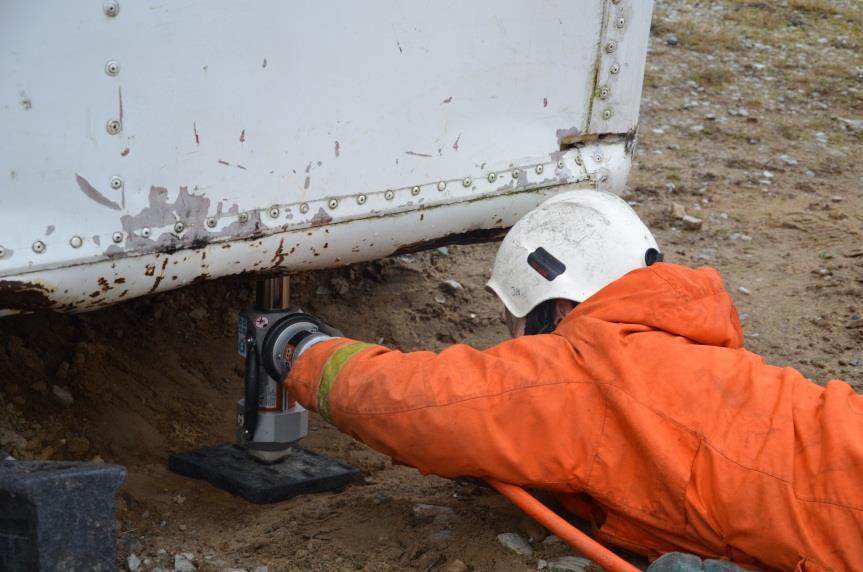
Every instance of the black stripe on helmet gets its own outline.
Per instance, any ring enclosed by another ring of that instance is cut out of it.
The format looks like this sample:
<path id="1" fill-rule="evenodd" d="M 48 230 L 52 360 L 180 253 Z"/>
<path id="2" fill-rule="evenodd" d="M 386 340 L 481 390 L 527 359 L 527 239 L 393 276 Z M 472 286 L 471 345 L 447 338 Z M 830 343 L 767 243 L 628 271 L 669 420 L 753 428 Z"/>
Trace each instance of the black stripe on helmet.
<path id="1" fill-rule="evenodd" d="M 548 281 L 552 281 L 567 270 L 563 262 L 556 258 L 543 248 L 539 247 L 529 255 L 527 259 L 528 265 Z"/>

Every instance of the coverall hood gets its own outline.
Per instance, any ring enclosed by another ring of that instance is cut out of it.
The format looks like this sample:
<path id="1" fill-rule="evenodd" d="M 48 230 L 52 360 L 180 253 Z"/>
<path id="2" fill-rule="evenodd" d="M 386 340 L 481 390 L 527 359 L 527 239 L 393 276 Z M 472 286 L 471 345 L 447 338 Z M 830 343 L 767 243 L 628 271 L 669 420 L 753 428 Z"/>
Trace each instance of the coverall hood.
<path id="1" fill-rule="evenodd" d="M 649 267 L 634 270 L 604 288 L 578 306 L 561 321 L 557 331 L 563 334 L 577 319 L 586 317 L 608 322 L 644 327 L 683 337 L 699 344 L 737 349 L 743 346 L 743 334 L 737 311 L 717 271 L 708 267 L 694 269 L 667 263 L 657 263 Z"/>

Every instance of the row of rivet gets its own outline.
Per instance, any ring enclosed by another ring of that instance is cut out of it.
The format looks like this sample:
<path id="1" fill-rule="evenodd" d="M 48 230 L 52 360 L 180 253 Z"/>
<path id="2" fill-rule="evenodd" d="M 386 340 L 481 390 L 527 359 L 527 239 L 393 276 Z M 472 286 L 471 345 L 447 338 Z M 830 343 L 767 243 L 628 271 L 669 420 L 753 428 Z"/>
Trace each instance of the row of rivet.
<path id="1" fill-rule="evenodd" d="M 611 91 L 609 85 L 605 85 L 599 88 L 598 95 L 599 99 L 606 100 L 610 97 Z M 617 41 L 613 40 L 609 40 L 605 45 L 605 53 L 612 54 L 617 51 L 618 45 Z M 623 16 L 619 16 L 614 23 L 617 28 L 622 30 L 626 26 L 626 21 Z M 612 108 L 608 107 L 602 111 L 602 118 L 607 121 L 612 117 L 613 113 Z M 620 70 L 620 64 L 614 63 L 609 70 L 612 75 L 618 74 Z M 611 0 L 612 4 L 617 5 L 622 1 L 620 0 Z"/>
<path id="2" fill-rule="evenodd" d="M 38 254 L 44 253 L 47 249 L 46 243 L 38 239 L 32 245 L 32 250 Z M 84 241 L 81 236 L 75 235 L 69 241 L 70 246 L 77 249 L 83 245 Z M 274 205 L 267 209 L 269 216 L 274 219 L 279 218 L 281 211 L 279 207 Z M 205 219 L 206 228 L 215 229 L 218 224 L 218 217 L 209 217 Z M 173 226 L 174 233 L 180 235 L 185 229 L 185 222 L 177 221 Z M 237 214 L 238 220 L 243 225 L 251 219 L 249 211 Z M 112 241 L 117 244 L 121 243 L 124 238 L 123 232 L 117 231 L 112 234 Z M 152 233 L 151 227 L 142 227 L 138 234 L 143 238 L 149 238 Z M 327 203 L 328 209 L 335 210 L 339 205 L 339 198 L 330 198 Z M 516 168 L 508 172 L 515 181 L 519 179 L 523 173 L 520 169 Z M 310 210 L 309 202 L 304 202 L 299 205 L 299 212 L 306 215 Z M 494 172 L 489 172 L 486 178 L 489 183 L 495 183 L 500 175 Z M 356 196 L 356 203 L 363 206 L 369 197 L 365 194 L 360 194 Z M 114 188 L 119 188 L 123 185 L 119 177 L 112 177 L 110 185 Z M 388 201 L 394 200 L 395 196 L 395 190 L 386 190 L 383 197 Z M 467 189 L 473 185 L 473 178 L 465 177 L 462 181 L 462 186 Z M 411 196 L 418 196 L 421 192 L 421 186 L 417 185 L 410 187 Z M 447 181 L 441 181 L 436 184 L 437 191 L 444 192 L 447 187 Z M 543 173 L 545 168 L 543 164 L 539 164 L 534 167 L 534 172 L 539 175 Z M 558 160 L 556 165 L 559 170 L 564 168 L 564 160 Z M 581 157 L 576 154 L 575 161 L 578 165 L 582 165 Z M 0 246 L 0 258 L 5 254 L 4 250 Z"/>

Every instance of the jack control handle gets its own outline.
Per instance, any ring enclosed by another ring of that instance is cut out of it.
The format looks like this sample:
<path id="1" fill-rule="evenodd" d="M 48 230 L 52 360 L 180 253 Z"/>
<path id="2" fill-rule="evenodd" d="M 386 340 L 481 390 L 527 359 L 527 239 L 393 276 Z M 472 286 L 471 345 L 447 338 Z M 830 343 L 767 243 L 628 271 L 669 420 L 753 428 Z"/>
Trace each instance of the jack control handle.
<path id="1" fill-rule="evenodd" d="M 243 431 L 244 438 L 249 442 L 253 439 L 257 423 L 260 385 L 259 383 L 260 369 L 259 357 L 254 335 L 249 335 L 246 340 L 245 379 Z"/>

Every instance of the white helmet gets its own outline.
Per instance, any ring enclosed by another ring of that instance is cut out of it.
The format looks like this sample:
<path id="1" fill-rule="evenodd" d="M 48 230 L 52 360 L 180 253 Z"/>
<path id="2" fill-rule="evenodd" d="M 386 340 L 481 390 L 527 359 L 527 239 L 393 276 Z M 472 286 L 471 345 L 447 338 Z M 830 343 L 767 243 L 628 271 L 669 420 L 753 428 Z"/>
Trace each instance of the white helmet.
<path id="1" fill-rule="evenodd" d="M 514 317 L 521 318 L 544 301 L 559 298 L 582 302 L 610 283 L 632 270 L 649 265 L 661 259 L 654 237 L 630 206 L 616 195 L 595 190 L 575 190 L 561 193 L 546 201 L 520 219 L 507 234 L 498 250 L 488 287 L 494 291 Z"/>

